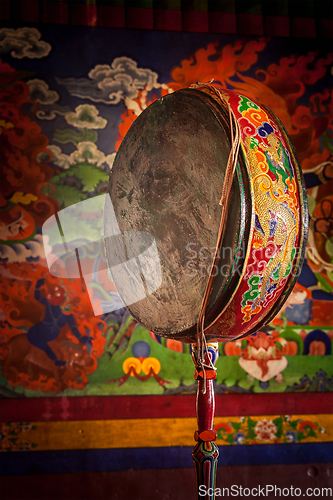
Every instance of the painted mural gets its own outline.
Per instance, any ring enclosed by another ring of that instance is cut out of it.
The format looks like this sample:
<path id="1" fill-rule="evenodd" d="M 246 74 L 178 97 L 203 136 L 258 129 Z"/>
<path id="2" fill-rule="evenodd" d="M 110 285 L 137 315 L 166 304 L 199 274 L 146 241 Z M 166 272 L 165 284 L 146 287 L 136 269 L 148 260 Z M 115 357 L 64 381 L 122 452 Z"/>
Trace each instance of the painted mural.
<path id="1" fill-rule="evenodd" d="M 104 194 L 117 149 L 133 121 L 155 99 L 196 82 L 214 81 L 223 88 L 234 90 L 269 107 L 283 122 L 291 137 L 305 176 L 310 210 L 310 229 L 306 260 L 294 290 L 281 311 L 270 325 L 248 338 L 220 345 L 220 357 L 217 363 L 216 392 L 222 393 L 333 391 L 333 157 L 332 54 L 316 40 L 296 42 L 290 49 L 288 40 L 209 35 L 95 29 L 51 26 L 2 28 L 0 32 L 1 75 L 0 98 L 1 183 L 0 200 L 0 329 L 1 389 L 3 396 L 26 397 L 73 395 L 188 394 L 196 391 L 189 346 L 147 331 L 133 319 L 122 305 L 106 271 L 103 251 L 97 241 L 86 246 L 84 255 L 79 254 L 86 273 L 92 276 L 89 281 L 74 273 L 66 278 L 55 277 L 49 273 L 49 263 L 61 243 L 61 235 L 43 239 L 42 226 L 70 206 Z M 273 438 L 279 434 L 286 442 L 304 430 L 299 423 L 270 420 L 240 422 L 230 430 L 220 425 L 220 440 Z M 83 210 L 86 232 L 102 233 L 102 220 Z M 87 235 L 74 230 L 76 243 L 85 244 Z M 73 213 L 67 221 L 72 228 L 78 227 L 79 221 Z M 306 432 L 321 432 L 320 424 L 312 423 Z M 74 268 L 69 255 L 67 265 Z"/>

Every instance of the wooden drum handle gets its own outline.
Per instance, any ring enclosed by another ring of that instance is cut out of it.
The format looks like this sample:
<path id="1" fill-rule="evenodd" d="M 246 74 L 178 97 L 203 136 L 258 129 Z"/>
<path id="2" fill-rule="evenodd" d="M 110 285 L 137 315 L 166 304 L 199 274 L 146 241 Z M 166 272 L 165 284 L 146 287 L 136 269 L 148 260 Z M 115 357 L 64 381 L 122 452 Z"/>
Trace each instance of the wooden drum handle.
<path id="1" fill-rule="evenodd" d="M 196 411 L 198 428 L 195 432 L 194 437 L 197 443 L 192 452 L 192 456 L 196 473 L 197 500 L 215 500 L 215 489 L 217 464 L 219 453 L 218 448 L 215 443 L 216 433 L 213 428 L 213 421 L 215 409 L 214 380 L 216 377 L 216 370 L 207 368 L 203 370 L 198 363 L 197 345 L 192 343 L 192 355 L 196 368 L 194 376 L 198 383 L 196 401 Z M 218 342 L 207 343 L 207 350 L 205 350 L 205 365 L 214 365 L 219 357 Z"/>

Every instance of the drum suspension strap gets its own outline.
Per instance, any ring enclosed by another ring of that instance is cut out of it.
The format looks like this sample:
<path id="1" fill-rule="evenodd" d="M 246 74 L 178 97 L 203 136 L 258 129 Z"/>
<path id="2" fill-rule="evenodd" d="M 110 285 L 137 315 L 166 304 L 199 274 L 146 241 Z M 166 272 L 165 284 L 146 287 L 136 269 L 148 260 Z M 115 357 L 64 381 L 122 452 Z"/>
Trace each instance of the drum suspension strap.
<path id="1" fill-rule="evenodd" d="M 212 264 L 209 277 L 203 299 L 197 325 L 197 360 L 198 368 L 202 370 L 204 382 L 203 385 L 203 395 L 206 391 L 206 376 L 205 369 L 217 371 L 209 358 L 206 338 L 204 332 L 204 326 L 205 316 L 212 287 L 214 278 L 213 273 L 219 257 L 219 252 L 224 232 L 226 215 L 228 206 L 231 188 L 237 162 L 240 144 L 240 127 L 232 109 L 227 100 L 219 89 L 211 84 L 213 80 L 207 83 L 199 83 L 191 85 L 191 87 L 205 92 L 209 94 L 218 101 L 221 106 L 228 112 L 230 125 L 231 137 L 231 148 L 228 159 L 223 185 L 221 197 L 219 204 L 222 208 L 221 217 L 214 258 Z M 205 363 L 208 358 L 209 364 Z M 205 361 L 205 352 L 207 353 Z"/>

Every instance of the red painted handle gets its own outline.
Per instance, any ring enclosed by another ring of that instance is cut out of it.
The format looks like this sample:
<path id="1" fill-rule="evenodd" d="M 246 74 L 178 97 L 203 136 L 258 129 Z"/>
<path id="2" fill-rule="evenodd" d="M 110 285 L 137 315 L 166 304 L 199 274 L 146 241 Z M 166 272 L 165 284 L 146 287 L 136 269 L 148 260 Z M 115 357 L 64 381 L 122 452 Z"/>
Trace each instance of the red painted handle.
<path id="1" fill-rule="evenodd" d="M 198 382 L 196 404 L 196 412 L 198 425 L 198 429 L 199 433 L 206 431 L 213 430 L 213 421 L 215 410 L 215 398 L 213 386 L 213 380 L 207 380 L 199 379 Z M 203 392 L 204 382 L 206 385 L 206 393 Z"/>
<path id="2" fill-rule="evenodd" d="M 215 409 L 214 382 L 216 375 L 215 370 L 209 367 L 207 352 L 205 356 L 205 363 L 208 367 L 203 370 L 198 362 L 197 355 L 196 346 L 192 344 L 192 356 L 196 366 L 195 377 L 198 381 L 196 404 L 196 410 L 198 429 L 195 433 L 195 439 L 197 443 L 192 453 L 193 460 L 196 472 L 197 496 L 198 500 L 215 500 L 215 489 L 217 462 L 219 452 L 217 447 L 214 442 L 216 438 L 216 433 L 213 429 L 213 421 Z M 218 358 L 218 343 L 208 343 L 207 345 L 211 364 L 214 365 Z"/>

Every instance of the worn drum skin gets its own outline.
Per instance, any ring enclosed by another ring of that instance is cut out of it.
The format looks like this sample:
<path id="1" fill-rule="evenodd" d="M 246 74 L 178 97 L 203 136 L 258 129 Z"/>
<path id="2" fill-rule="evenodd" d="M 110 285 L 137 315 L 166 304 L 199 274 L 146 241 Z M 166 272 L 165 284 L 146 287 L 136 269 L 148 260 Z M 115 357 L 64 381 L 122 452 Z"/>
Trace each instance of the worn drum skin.
<path id="1" fill-rule="evenodd" d="M 184 89 L 168 95 L 154 102 L 137 118 L 124 138 L 114 163 L 108 188 L 121 232 L 132 231 L 147 231 L 155 238 L 162 272 L 162 283 L 156 291 L 145 298 L 128 306 L 129 311 L 145 327 L 157 334 L 185 342 L 195 342 L 199 315 L 213 259 L 221 217 L 220 200 L 231 143 L 231 134 L 228 114 L 208 85 Z M 289 138 L 281 122 L 268 109 L 244 96 L 229 90 L 222 90 L 221 94 L 232 110 L 239 124 L 241 135 L 240 151 L 233 181 L 218 264 L 212 271 L 214 280 L 205 318 L 205 334 L 208 341 L 231 340 L 254 332 L 272 319 L 284 303 L 295 282 L 303 260 L 308 224 L 306 195 L 300 170 Z M 107 258 L 113 252 L 111 239 L 105 243 Z"/>

